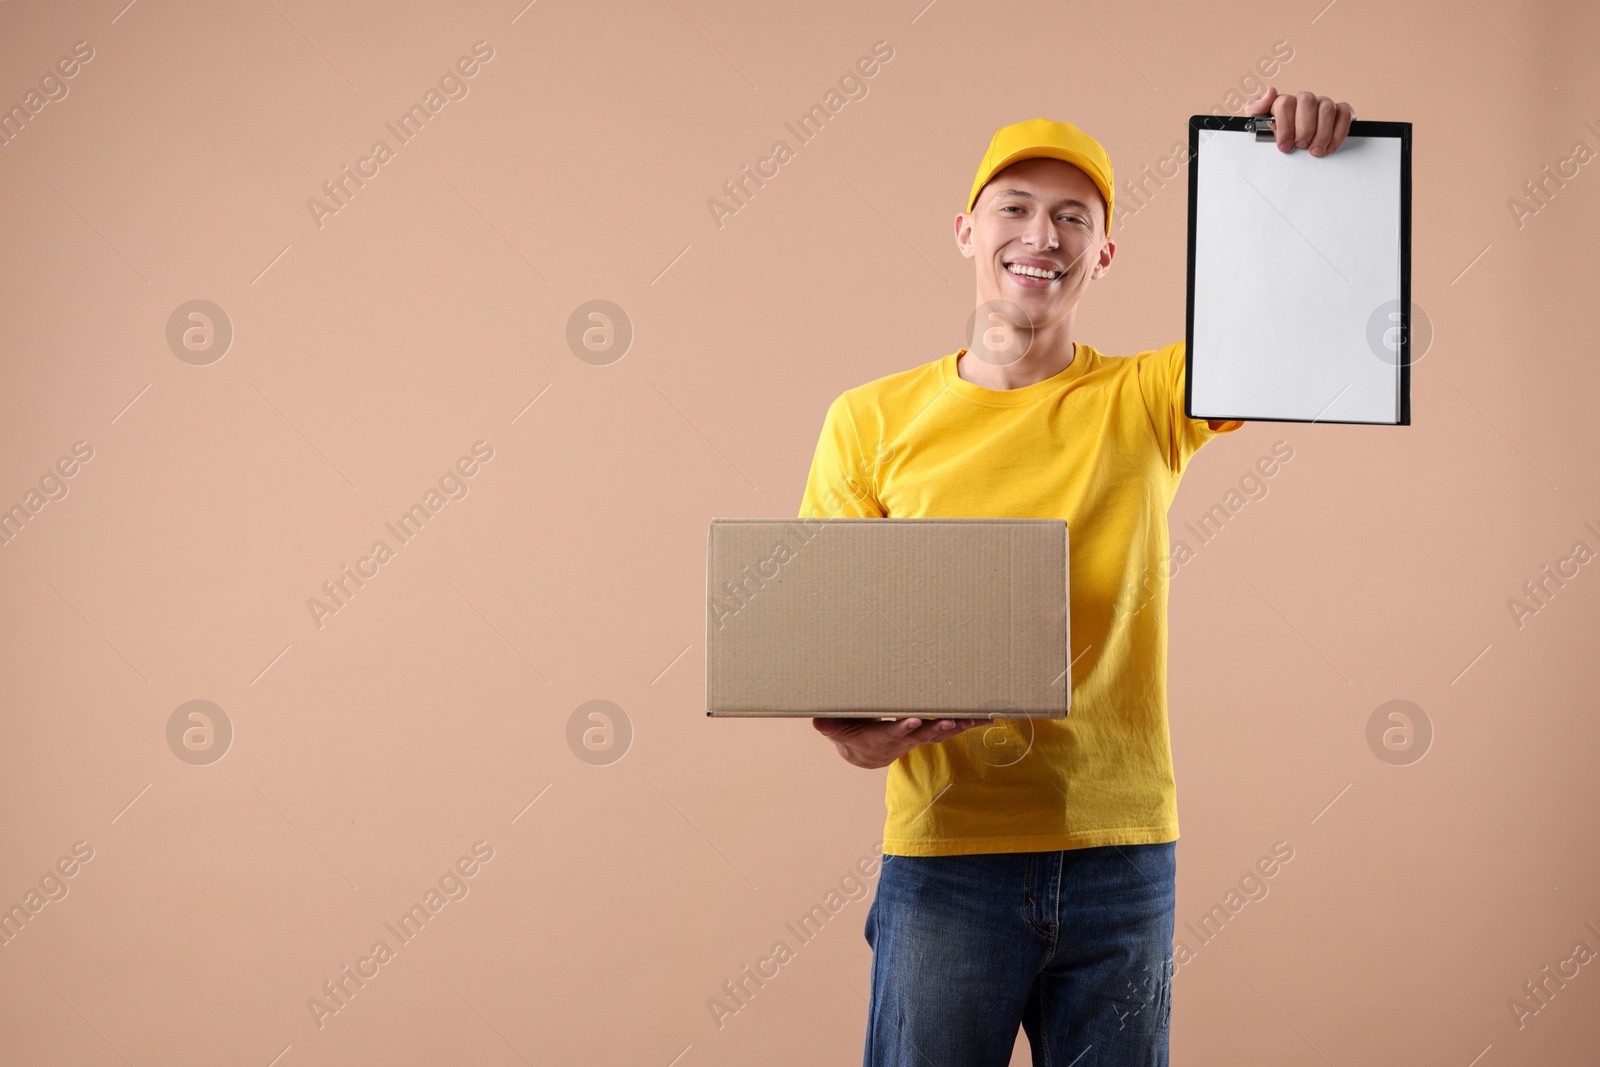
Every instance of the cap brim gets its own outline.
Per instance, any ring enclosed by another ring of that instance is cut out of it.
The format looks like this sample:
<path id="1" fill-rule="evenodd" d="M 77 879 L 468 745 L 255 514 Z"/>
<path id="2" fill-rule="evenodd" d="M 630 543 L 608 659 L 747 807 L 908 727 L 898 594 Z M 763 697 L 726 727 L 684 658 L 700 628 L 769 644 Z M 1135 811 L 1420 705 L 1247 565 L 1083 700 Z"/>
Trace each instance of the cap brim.
<path id="1" fill-rule="evenodd" d="M 1007 167 L 1017 162 L 1033 158 L 1047 158 L 1056 159 L 1074 166 L 1087 176 L 1102 195 L 1103 205 L 1106 209 L 1106 221 L 1109 226 L 1111 198 L 1102 180 L 1096 176 L 1095 169 L 1091 161 L 1081 154 L 1053 145 L 1042 145 L 1020 149 L 1008 155 L 993 167 L 987 180 L 971 194 L 967 211 L 972 211 L 983 189 Z"/>

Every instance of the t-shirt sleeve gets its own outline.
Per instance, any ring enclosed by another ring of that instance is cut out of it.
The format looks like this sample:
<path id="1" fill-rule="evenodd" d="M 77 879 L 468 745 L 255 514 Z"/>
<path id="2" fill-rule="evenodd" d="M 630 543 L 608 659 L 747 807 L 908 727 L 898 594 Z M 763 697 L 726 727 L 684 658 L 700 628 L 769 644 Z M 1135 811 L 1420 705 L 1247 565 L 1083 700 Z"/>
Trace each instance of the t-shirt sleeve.
<path id="1" fill-rule="evenodd" d="M 886 511 L 877 497 L 876 475 L 883 457 L 876 452 L 869 454 L 863 449 L 845 397 L 841 395 L 833 401 L 827 411 L 811 465 L 800 508 L 800 518 L 886 517 Z"/>
<path id="2" fill-rule="evenodd" d="M 1141 355 L 1138 370 L 1139 384 L 1159 446 L 1170 470 L 1175 474 L 1181 474 L 1190 459 L 1203 444 L 1221 434 L 1235 431 L 1244 424 L 1241 420 L 1220 421 L 1218 429 L 1212 430 L 1206 419 L 1191 419 L 1185 413 L 1186 363 L 1186 341 L 1179 342 Z"/>

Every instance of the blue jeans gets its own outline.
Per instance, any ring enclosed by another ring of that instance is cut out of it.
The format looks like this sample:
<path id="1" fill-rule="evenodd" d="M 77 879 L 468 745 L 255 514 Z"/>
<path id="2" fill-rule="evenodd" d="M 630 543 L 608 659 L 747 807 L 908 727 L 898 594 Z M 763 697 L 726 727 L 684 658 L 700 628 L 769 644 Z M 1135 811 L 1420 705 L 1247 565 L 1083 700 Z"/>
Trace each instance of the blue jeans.
<path id="1" fill-rule="evenodd" d="M 884 856 L 877 893 L 865 920 L 865 935 L 874 952 L 864 1067 L 1008 1067 L 1020 1025 L 1028 1034 L 1034 1067 L 1161 1067 L 1168 1064 L 1176 842 L 1035 852 L 926 857 Z"/>

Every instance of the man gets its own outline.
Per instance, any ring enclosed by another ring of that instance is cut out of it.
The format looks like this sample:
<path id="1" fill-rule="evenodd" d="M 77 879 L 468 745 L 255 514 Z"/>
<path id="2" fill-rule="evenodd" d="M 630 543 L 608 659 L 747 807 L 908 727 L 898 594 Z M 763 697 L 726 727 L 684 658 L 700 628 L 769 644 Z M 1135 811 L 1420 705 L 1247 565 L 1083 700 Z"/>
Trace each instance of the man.
<path id="1" fill-rule="evenodd" d="M 1167 512 L 1186 464 L 1203 443 L 1243 423 L 1194 420 L 1184 414 L 1185 342 L 1113 358 L 1074 338 L 1078 303 L 1113 264 L 1111 162 L 1097 141 L 1071 125 L 1037 119 L 997 131 L 955 225 L 955 242 L 975 264 L 978 307 L 973 347 L 848 390 L 828 410 L 802 500 L 801 517 L 1046 517 L 1066 520 L 1070 532 L 1071 714 L 1064 720 L 813 720 L 849 763 L 868 768 L 888 767 L 882 877 L 864 929 L 874 956 L 864 1063 L 869 1067 L 1005 1067 L 1020 1026 L 1027 1032 L 1035 1065 L 1141 1067 L 1168 1063 L 1177 818 L 1166 706 Z M 1273 114 L 1278 149 L 1324 155 L 1343 143 L 1354 115 L 1349 105 L 1308 93 L 1280 96 L 1270 86 L 1245 114 Z M 1312 300 L 1315 294 L 1284 292 L 1275 299 Z"/>

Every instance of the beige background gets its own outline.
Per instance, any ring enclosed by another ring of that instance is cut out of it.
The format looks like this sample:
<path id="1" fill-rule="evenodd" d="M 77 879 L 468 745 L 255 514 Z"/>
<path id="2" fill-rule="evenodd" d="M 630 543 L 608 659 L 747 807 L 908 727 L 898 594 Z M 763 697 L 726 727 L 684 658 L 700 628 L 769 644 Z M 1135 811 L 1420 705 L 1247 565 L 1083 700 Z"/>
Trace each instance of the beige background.
<path id="1" fill-rule="evenodd" d="M 0 504 L 16 505 L 78 440 L 94 454 L 1 552 L 5 729 L 0 903 L 19 902 L 79 840 L 94 853 L 0 953 L 0 1018 L 6 1064 L 859 1063 L 870 957 L 856 899 L 720 1029 L 706 1006 L 880 840 L 884 773 L 848 767 L 805 721 L 710 721 L 702 714 L 703 549 L 710 516 L 792 516 L 827 402 L 847 387 L 954 351 L 974 297 L 949 227 L 994 128 L 1040 114 L 1074 121 L 1104 140 L 1123 178 L 1159 160 L 1281 40 L 1295 50 L 1272 84 L 1352 101 L 1360 117 L 1415 122 L 1414 295 L 1437 335 L 1415 372 L 1412 428 L 1253 424 L 1199 454 L 1170 513 L 1175 536 L 1282 439 L 1295 457 L 1174 580 L 1170 688 L 1182 825 L 1177 922 L 1197 921 L 1279 840 L 1295 857 L 1176 977 L 1175 1063 L 1567 1064 L 1594 1046 L 1600 970 L 1588 965 L 1519 1030 L 1506 1001 L 1584 941 L 1597 951 L 1595 638 L 1600 629 L 1600 567 L 1588 565 L 1519 630 L 1506 602 L 1600 523 L 1593 445 L 1593 263 L 1600 177 L 1589 164 L 1519 227 L 1506 202 L 1582 143 L 1600 149 L 1593 6 L 1469 2 L 1224 5 L 739 4 L 720 2 L 382 4 L 102 2 L 56 5 L 0 5 L 0 102 L 17 102 L 80 39 L 95 55 L 0 153 L 5 232 Z M 1116 266 L 1085 302 L 1081 338 L 1118 355 L 1183 336 L 1185 192 L 1180 175 L 1119 230 Z M 880 39 L 895 55 L 828 127 L 719 230 L 705 205 Z M 306 204 L 481 39 L 495 54 L 425 129 L 319 229 Z M 314 624 L 307 603 L 481 439 L 494 459 L 336 615 Z M 306 1005 L 479 840 L 495 857 L 320 1030 Z M 178 359 L 165 341 L 168 317 L 193 298 L 216 302 L 235 330 L 225 357 L 202 367 Z M 568 316 L 594 298 L 624 308 L 636 337 L 619 362 L 586 364 L 565 343 Z M 1415 701 L 1435 732 L 1426 759 L 1396 767 L 1368 748 L 1367 720 L 1389 699 Z M 197 698 L 220 706 L 235 732 L 224 759 L 201 767 L 178 759 L 165 733 L 175 708 Z M 625 759 L 596 766 L 569 745 L 568 720 L 587 700 L 613 701 L 632 728 Z"/>

